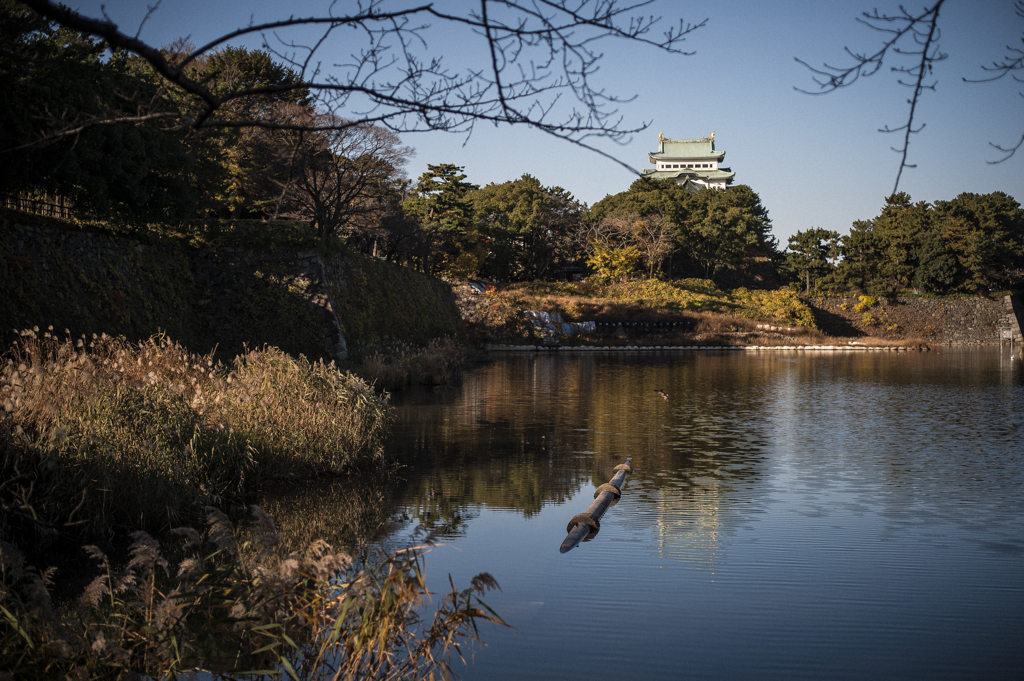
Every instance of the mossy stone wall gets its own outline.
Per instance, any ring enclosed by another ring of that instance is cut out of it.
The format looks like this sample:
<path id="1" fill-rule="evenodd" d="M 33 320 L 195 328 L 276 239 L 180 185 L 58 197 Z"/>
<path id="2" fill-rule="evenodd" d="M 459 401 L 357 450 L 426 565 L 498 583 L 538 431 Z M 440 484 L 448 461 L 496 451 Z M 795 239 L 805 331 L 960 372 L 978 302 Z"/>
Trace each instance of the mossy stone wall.
<path id="1" fill-rule="evenodd" d="M 192 324 L 204 351 L 216 346 L 230 355 L 238 354 L 244 347 L 275 346 L 293 355 L 302 354 L 310 358 L 345 356 L 343 341 L 335 352 L 339 342 L 337 333 L 331 334 L 329 324 L 333 316 L 323 279 L 320 259 L 316 251 L 271 251 L 266 253 L 226 247 L 190 250 L 195 297 L 192 313 Z"/>
<path id="2" fill-rule="evenodd" d="M 348 357 L 347 339 L 357 350 L 386 336 L 420 345 L 442 335 L 460 336 L 465 332 L 450 287 L 438 280 L 382 261 L 356 256 L 333 256 L 326 263 L 315 250 L 254 250 L 224 247 L 195 249 L 177 242 L 149 243 L 126 237 L 32 222 L 31 226 L 7 220 L 0 228 L 0 338 L 10 341 L 16 329 L 52 326 L 56 333 L 122 335 L 135 341 L 162 332 L 198 352 L 238 353 L 243 347 L 276 346 L 293 355 L 330 359 Z"/>
<path id="3" fill-rule="evenodd" d="M 10 339 L 14 329 L 51 326 L 61 335 L 66 327 L 75 335 L 101 333 L 142 339 L 163 330 L 171 337 L 193 347 L 200 343 L 190 315 L 194 300 L 194 282 L 190 259 L 184 249 L 143 243 L 105 234 L 12 224 L 7 221 L 0 230 L 0 320 L 3 337 Z"/>
<path id="4" fill-rule="evenodd" d="M 435 338 L 448 335 L 463 341 L 467 332 L 450 285 L 433 277 L 366 256 L 356 254 L 343 258 L 335 257 L 324 263 L 329 292 L 335 305 L 344 336 L 357 353 L 374 345 L 394 339 L 422 346 Z"/>

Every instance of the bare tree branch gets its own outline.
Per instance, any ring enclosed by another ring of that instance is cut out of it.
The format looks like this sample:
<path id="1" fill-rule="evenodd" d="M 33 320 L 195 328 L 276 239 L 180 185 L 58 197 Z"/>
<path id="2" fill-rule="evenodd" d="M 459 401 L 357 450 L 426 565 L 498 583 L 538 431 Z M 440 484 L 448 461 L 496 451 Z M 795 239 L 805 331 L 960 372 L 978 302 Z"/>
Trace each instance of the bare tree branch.
<path id="1" fill-rule="evenodd" d="M 1007 54 L 1001 62 L 995 62 L 990 66 L 981 66 L 984 71 L 994 74 L 986 78 L 976 79 L 962 79 L 966 82 L 978 83 L 998 80 L 1008 75 L 1017 82 L 1024 82 L 1015 72 L 1024 70 L 1024 50 L 1006 45 Z M 988 164 L 997 164 L 1007 160 L 1024 144 L 1024 133 L 1015 144 L 1006 147 L 990 142 L 990 146 L 1003 153 L 1003 157 L 994 161 L 989 161 Z M 1024 19 L 1024 1 L 1018 0 L 1015 4 L 1015 13 L 1019 18 Z M 1024 98 L 1024 90 L 1019 93 Z M 1024 36 L 1021 41 L 1024 43 Z"/>
<path id="2" fill-rule="evenodd" d="M 20 151 L 47 145 L 56 141 L 77 135 L 90 128 L 118 124 L 138 124 L 151 121 L 177 118 L 177 114 L 170 112 L 121 117 L 105 119 L 96 119 L 87 121 L 75 127 L 66 128 L 57 132 L 18 146 L 2 150 L 3 153 Z"/>
<path id="3" fill-rule="evenodd" d="M 289 123 L 227 115 L 233 103 L 306 89 L 313 94 L 316 107 L 331 114 L 329 126 L 382 125 L 397 133 L 436 130 L 470 134 L 476 122 L 525 125 L 613 158 L 588 142 L 592 137 L 624 142 L 648 125 L 627 126 L 616 107 L 630 100 L 609 94 L 592 82 L 603 54 L 594 49 L 601 39 L 624 39 L 673 53 L 688 54 L 679 48 L 689 34 L 707 24 L 682 22 L 654 36 L 660 18 L 638 15 L 652 0 L 546 0 L 480 0 L 479 9 L 456 15 L 429 2 L 411 7 L 392 6 L 391 0 L 362 0 L 349 14 L 334 14 L 334 2 L 323 16 L 295 17 L 238 28 L 184 54 L 160 49 L 120 30 L 110 19 L 85 16 L 51 0 L 20 0 L 24 5 L 57 24 L 104 40 L 113 49 L 126 51 L 143 59 L 176 93 L 147 113 L 194 129 L 256 126 L 270 128 L 296 129 Z M 298 73 L 297 82 L 213 91 L 194 75 L 194 65 L 232 40 L 259 35 L 265 49 Z M 450 71 L 442 55 L 429 50 L 430 24 L 465 29 L 480 37 L 490 58 L 486 67 Z M 320 57 L 339 42 L 349 58 L 327 68 Z M 47 141 L 74 134 L 93 121 L 79 121 L 47 136 Z M 320 28 L 319 36 L 307 45 L 288 31 Z M 362 35 L 362 48 L 354 47 L 353 35 Z"/>
<path id="4" fill-rule="evenodd" d="M 902 155 L 892 194 L 897 193 L 903 169 L 917 167 L 907 162 L 910 136 L 923 130 L 924 124 L 915 127 L 915 116 L 922 93 L 929 89 L 934 90 L 936 81 L 926 82 L 933 72 L 935 63 L 946 59 L 948 55 L 939 49 L 938 41 L 940 36 L 938 22 L 940 9 L 946 0 L 936 0 L 933 5 L 926 7 L 918 14 L 912 14 L 900 5 L 898 15 L 881 14 L 877 9 L 862 14 L 857 21 L 886 36 L 883 46 L 872 54 L 856 52 L 847 47 L 845 51 L 854 63 L 847 67 L 835 67 L 826 63 L 820 70 L 797 58 L 798 62 L 812 71 L 819 91 L 796 90 L 809 94 L 824 94 L 852 85 L 862 77 L 869 77 L 878 72 L 887 60 L 909 58 L 911 64 L 891 66 L 890 71 L 900 74 L 897 78 L 899 83 L 912 89 L 912 94 L 908 102 L 910 106 L 906 123 L 897 127 L 884 126 L 879 132 L 903 132 L 903 147 L 892 149 Z M 909 76 L 909 80 L 904 80 L 904 75 Z"/>

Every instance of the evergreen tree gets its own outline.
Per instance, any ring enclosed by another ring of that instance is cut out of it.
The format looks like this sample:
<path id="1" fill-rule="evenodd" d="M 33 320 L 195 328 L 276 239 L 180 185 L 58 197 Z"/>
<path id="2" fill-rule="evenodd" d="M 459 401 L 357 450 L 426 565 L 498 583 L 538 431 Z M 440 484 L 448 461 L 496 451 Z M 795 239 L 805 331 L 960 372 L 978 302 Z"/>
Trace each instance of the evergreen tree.
<path id="1" fill-rule="evenodd" d="M 789 238 L 786 259 L 786 268 L 805 282 L 805 292 L 810 295 L 812 282 L 817 280 L 830 274 L 835 268 L 834 262 L 840 257 L 840 236 L 838 232 L 817 228 L 812 228 L 805 231 L 799 231 Z"/>
<path id="2" fill-rule="evenodd" d="M 935 220 L 945 249 L 955 261 L 959 275 L 957 279 L 958 287 L 964 290 L 976 291 L 995 286 L 1015 286 L 1024 280 L 1024 212 L 1014 199 L 1001 191 L 985 195 L 963 193 L 951 201 L 940 201 L 934 206 Z"/>
<path id="3" fill-rule="evenodd" d="M 419 221 L 425 230 L 433 237 L 436 251 L 427 268 L 430 272 L 446 270 L 463 274 L 473 274 L 484 255 L 475 228 L 473 203 L 468 195 L 479 187 L 466 181 L 463 167 L 445 163 L 436 165 L 428 164 L 428 170 L 419 177 L 417 184 L 404 204 L 406 213 Z"/>
<path id="4" fill-rule="evenodd" d="M 516 180 L 499 184 L 491 184 L 469 194 L 475 209 L 475 218 L 479 232 L 487 241 L 488 254 L 480 273 L 504 280 L 535 280 L 553 276 L 556 263 L 571 259 L 569 248 L 572 235 L 579 225 L 583 208 L 567 191 L 559 187 L 543 187 L 538 179 L 527 174 Z"/>
<path id="5" fill-rule="evenodd" d="M 837 267 L 835 277 L 841 287 L 849 289 L 858 289 L 862 291 L 875 291 L 878 278 L 878 270 L 881 250 L 875 235 L 873 220 L 858 220 L 853 223 L 849 234 L 841 237 L 841 253 L 842 259 Z"/>
<path id="6" fill-rule="evenodd" d="M 739 264 L 748 253 L 757 252 L 770 254 L 775 251 L 776 241 L 771 235 L 771 222 L 756 193 L 746 184 L 722 190 L 704 188 L 685 201 L 686 219 L 677 223 L 677 237 L 683 249 L 702 269 L 704 278 L 711 279 L 725 266 Z"/>

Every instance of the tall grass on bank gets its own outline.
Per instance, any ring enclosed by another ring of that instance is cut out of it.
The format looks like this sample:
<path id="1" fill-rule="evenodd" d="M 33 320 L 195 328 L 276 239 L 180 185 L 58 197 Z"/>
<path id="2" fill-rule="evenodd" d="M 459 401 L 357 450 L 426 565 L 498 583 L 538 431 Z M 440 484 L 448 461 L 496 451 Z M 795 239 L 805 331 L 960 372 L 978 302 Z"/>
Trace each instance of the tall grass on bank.
<path id="1" fill-rule="evenodd" d="M 378 388 L 393 390 L 407 384 L 450 385 L 460 374 L 466 358 L 465 350 L 455 338 L 445 336 L 430 341 L 426 347 L 418 348 L 402 341 L 394 340 L 376 345 L 364 355 L 364 373 Z"/>
<path id="2" fill-rule="evenodd" d="M 100 569 L 74 606 L 57 611 L 48 594 L 54 573 L 34 571 L 12 545 L 0 543 L 0 677 L 22 679 L 165 679 L 204 670 L 219 678 L 364 679 L 431 679 L 450 676 L 452 659 L 479 639 L 478 621 L 505 624 L 479 597 L 498 584 L 486 572 L 475 577 L 467 590 L 454 588 L 442 598 L 430 622 L 421 619 L 426 591 L 419 547 L 356 566 L 351 557 L 320 541 L 290 552 L 269 516 L 252 506 L 253 524 L 247 542 L 222 512 L 209 508 L 204 535 L 192 529 L 174 530 L 183 538 L 185 558 L 173 569 L 157 541 L 144 532 L 135 532 L 130 561 L 119 571 L 97 547 L 85 547 Z"/>
<path id="3" fill-rule="evenodd" d="M 303 356 L 295 360 L 274 347 L 261 351 L 250 351 L 235 358 L 233 368 L 222 378 L 218 377 L 195 396 L 191 402 L 211 422 L 228 424 L 255 449 L 261 472 L 278 476 L 296 473 L 341 473 L 362 462 L 383 463 L 384 445 L 391 421 L 391 410 L 360 377 L 336 370 L 333 363 L 308 362 Z"/>
<path id="4" fill-rule="evenodd" d="M 214 362 L 211 356 L 194 355 L 173 341 L 158 336 L 137 344 L 104 336 L 76 340 L 27 330 L 1 358 L 0 372 L 0 534 L 16 528 L 42 536 L 64 527 L 76 527 L 95 535 L 118 525 L 136 528 L 168 527 L 181 521 L 184 515 L 226 495 L 243 492 L 248 482 L 257 477 L 340 472 L 364 462 L 381 463 L 391 411 L 362 380 L 328 365 L 290 358 L 274 348 L 249 351 L 227 366 Z"/>

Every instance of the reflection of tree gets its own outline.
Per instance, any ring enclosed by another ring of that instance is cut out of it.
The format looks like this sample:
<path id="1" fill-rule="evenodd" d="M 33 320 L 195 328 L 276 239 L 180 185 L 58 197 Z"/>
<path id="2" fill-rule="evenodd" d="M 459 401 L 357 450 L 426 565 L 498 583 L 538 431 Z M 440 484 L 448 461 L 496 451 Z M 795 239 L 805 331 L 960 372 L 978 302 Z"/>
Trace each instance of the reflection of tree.
<path id="1" fill-rule="evenodd" d="M 518 510 L 530 518 L 547 503 L 559 503 L 572 495 L 589 476 L 589 457 L 573 459 L 578 435 L 574 389 L 568 389 L 564 400 L 550 401 L 552 377 L 536 370 L 527 358 L 505 362 L 497 362 L 469 373 L 458 393 L 406 394 L 406 405 L 399 407 L 393 447 L 411 465 L 404 494 L 412 514 L 428 529 L 444 534 L 458 533 L 476 505 Z"/>
<path id="2" fill-rule="evenodd" d="M 704 353 L 645 358 L 615 358 L 615 362 L 625 364 L 622 370 L 608 373 L 596 394 L 591 448 L 602 451 L 610 447 L 631 453 L 636 471 L 627 486 L 632 512 L 622 519 L 639 534 L 653 534 L 661 555 L 712 571 L 722 555 L 721 536 L 729 534 L 743 517 L 742 496 L 736 491 L 761 484 L 766 438 L 764 423 L 770 369 L 734 355 Z M 670 398 L 665 402 L 655 390 L 663 390 Z"/>
<path id="3" fill-rule="evenodd" d="M 586 484 L 599 485 L 607 481 L 614 465 L 630 457 L 638 474 L 630 486 L 644 491 L 653 508 L 660 508 L 656 499 L 669 499 L 680 508 L 717 509 L 719 497 L 734 484 L 748 484 L 759 477 L 762 434 L 737 425 L 763 421 L 749 412 L 760 409 L 759 375 L 748 372 L 730 356 L 672 354 L 660 356 L 572 356 L 544 355 L 503 359 L 469 372 L 459 393 L 406 395 L 406 404 L 400 407 L 395 446 L 411 463 L 408 486 L 401 494 L 419 522 L 441 533 L 461 532 L 471 508 L 481 505 L 518 510 L 529 518 L 548 503 L 560 503 Z M 672 478 L 647 477 L 644 471 L 676 471 Z M 666 508 L 661 523 L 670 528 L 675 527 Z M 671 397 L 667 403 L 656 394 L 663 387 Z M 733 389 L 746 396 L 737 402 Z M 711 486 L 701 488 L 701 480 L 711 481 Z"/>
<path id="4" fill-rule="evenodd" d="M 515 510 L 526 516 L 607 481 L 615 464 L 630 456 L 634 470 L 623 490 L 623 498 L 601 523 L 643 542 L 660 556 L 695 569 L 717 570 L 724 564 L 731 539 L 764 513 L 876 514 L 893 528 L 928 517 L 963 525 L 975 522 L 960 513 L 967 503 L 982 518 L 1009 513 L 1021 483 L 1019 431 L 1024 424 L 1016 374 L 1005 366 L 993 376 L 993 354 L 975 351 L 934 353 L 704 353 L 577 355 L 539 352 L 535 358 L 509 356 L 467 373 L 462 391 L 410 399 L 399 410 L 403 440 L 411 457 L 407 488 L 396 496 L 417 521 L 441 531 L 460 532 L 480 506 Z"/>

